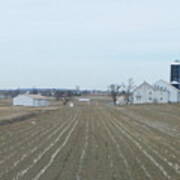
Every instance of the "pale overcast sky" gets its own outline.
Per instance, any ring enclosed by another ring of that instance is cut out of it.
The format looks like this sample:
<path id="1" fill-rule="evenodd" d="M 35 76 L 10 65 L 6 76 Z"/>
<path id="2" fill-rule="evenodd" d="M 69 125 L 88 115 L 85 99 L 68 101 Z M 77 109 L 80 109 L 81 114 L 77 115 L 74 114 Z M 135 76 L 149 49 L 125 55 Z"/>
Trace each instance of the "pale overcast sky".
<path id="1" fill-rule="evenodd" d="M 143 0 L 5 0 L 0 2 L 0 88 L 34 87 L 42 87 L 73 88 L 78 84 L 82 88 L 92 88 L 105 89 L 111 83 L 120 83 L 126 80 L 132 76 L 137 84 L 144 80 L 153 82 L 159 79 L 169 80 L 169 64 L 176 59 L 180 59 L 180 0 L 153 0 L 149 1 Z"/>

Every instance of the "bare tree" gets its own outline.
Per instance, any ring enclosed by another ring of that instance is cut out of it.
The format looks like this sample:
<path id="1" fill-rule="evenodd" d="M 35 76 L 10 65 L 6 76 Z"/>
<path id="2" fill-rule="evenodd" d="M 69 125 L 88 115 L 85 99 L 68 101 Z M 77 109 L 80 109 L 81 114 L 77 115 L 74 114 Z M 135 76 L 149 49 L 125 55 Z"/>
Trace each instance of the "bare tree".
<path id="1" fill-rule="evenodd" d="M 81 94 L 80 86 L 77 85 L 75 89 L 75 94 L 76 96 L 80 96 Z"/>
<path id="2" fill-rule="evenodd" d="M 32 91 L 31 93 L 34 94 L 38 94 L 38 90 L 35 86 L 34 88 L 33 86 Z"/>
<path id="3" fill-rule="evenodd" d="M 119 96 L 119 91 L 121 86 L 115 84 L 111 84 L 109 87 L 109 89 L 113 102 L 115 106 L 116 104 L 118 94 Z"/>
<path id="4" fill-rule="evenodd" d="M 133 78 L 129 78 L 131 79 L 128 79 L 128 81 L 126 89 L 127 103 L 129 104 L 131 102 L 132 92 L 135 87 L 134 81 Z"/>
<path id="5" fill-rule="evenodd" d="M 62 98 L 63 94 L 63 92 L 59 90 L 56 90 L 55 93 L 55 95 L 54 95 L 57 101 L 58 101 Z"/>

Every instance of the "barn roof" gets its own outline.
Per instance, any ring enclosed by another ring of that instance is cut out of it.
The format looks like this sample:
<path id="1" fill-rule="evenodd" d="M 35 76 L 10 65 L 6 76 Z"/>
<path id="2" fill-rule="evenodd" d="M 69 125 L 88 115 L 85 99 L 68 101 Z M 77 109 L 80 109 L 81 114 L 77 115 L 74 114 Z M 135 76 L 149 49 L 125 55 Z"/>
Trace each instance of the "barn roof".
<path id="1" fill-rule="evenodd" d="M 135 91 L 145 86 L 145 87 L 149 87 L 147 88 L 154 90 L 154 87 L 150 84 L 148 82 L 144 81 L 144 82 L 134 89 L 134 91 Z"/>
<path id="2" fill-rule="evenodd" d="M 170 64 L 172 65 L 180 65 L 180 60 L 175 60 L 175 61 Z"/>
<path id="3" fill-rule="evenodd" d="M 44 96 L 37 94 L 21 94 L 23 95 L 19 95 L 16 97 L 23 96 L 30 97 L 31 98 L 39 100 L 51 100 L 52 98 Z"/>
<path id="4" fill-rule="evenodd" d="M 32 94 L 27 94 L 26 96 L 33 98 L 33 99 L 46 100 L 51 99 L 48 97 L 44 96 L 37 94 L 38 95 Z"/>
<path id="5" fill-rule="evenodd" d="M 161 82 L 171 88 L 177 91 L 180 91 L 180 90 L 175 87 L 171 84 L 166 81 L 162 80 L 160 80 L 156 82 L 155 85 L 159 83 L 160 82 Z"/>

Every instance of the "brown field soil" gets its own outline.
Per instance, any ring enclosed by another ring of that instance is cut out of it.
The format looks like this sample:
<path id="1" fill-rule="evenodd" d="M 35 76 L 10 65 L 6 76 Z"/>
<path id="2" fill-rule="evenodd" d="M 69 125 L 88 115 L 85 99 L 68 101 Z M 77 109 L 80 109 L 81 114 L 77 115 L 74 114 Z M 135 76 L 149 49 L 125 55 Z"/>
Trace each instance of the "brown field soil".
<path id="1" fill-rule="evenodd" d="M 55 110 L 60 108 L 60 106 L 62 106 L 61 102 L 57 101 L 58 102 L 54 101 L 51 102 L 51 106 L 47 107 L 26 107 L 16 106 L 12 106 L 12 99 L 7 99 L 3 100 L 0 100 L 0 125 L 3 120 L 3 122 L 28 116 L 32 114 L 40 113 L 41 112 Z"/>
<path id="2" fill-rule="evenodd" d="M 9 99 L 0 99 L 0 107 L 3 106 L 11 106 L 12 104 L 12 100 L 13 102 L 12 98 L 7 98 Z"/>
<path id="3" fill-rule="evenodd" d="M 77 105 L 73 108 L 63 107 L 53 111 L 39 114 L 25 121 L 18 122 L 4 126 L 0 126 L 0 180 L 180 180 L 180 105 L 156 105 L 134 106 L 127 106 L 116 108 L 94 101 L 90 104 L 83 104 Z"/>

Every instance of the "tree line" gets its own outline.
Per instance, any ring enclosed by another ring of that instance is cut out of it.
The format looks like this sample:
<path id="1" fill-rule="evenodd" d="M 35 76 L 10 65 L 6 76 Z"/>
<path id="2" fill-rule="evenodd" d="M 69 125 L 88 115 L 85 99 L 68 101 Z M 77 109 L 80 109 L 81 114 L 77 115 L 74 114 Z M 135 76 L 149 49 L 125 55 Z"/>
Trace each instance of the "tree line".
<path id="1" fill-rule="evenodd" d="M 108 90 L 108 91 L 112 98 L 114 106 L 115 105 L 117 104 L 117 100 L 118 96 L 123 96 L 125 99 L 127 104 L 130 104 L 131 102 L 132 92 L 135 87 L 134 81 L 131 77 L 126 84 L 124 83 L 119 84 L 121 85 L 117 84 L 113 84 L 109 85 Z"/>

